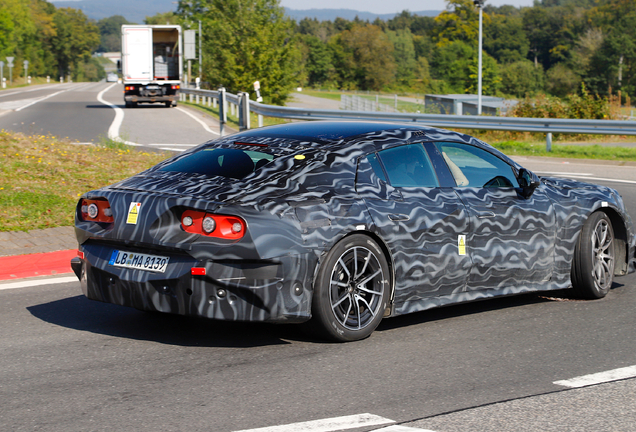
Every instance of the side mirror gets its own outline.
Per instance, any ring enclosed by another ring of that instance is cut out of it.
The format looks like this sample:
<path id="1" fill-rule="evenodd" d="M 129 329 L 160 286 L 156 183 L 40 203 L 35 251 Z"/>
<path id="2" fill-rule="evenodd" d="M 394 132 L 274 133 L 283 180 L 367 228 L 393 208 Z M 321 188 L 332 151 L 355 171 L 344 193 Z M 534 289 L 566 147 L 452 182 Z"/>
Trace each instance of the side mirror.
<path id="1" fill-rule="evenodd" d="M 522 193 L 525 198 L 529 198 L 533 193 L 536 188 L 540 186 L 541 182 L 539 178 L 533 173 L 524 168 L 519 171 L 518 177 L 518 181 L 522 189 Z"/>

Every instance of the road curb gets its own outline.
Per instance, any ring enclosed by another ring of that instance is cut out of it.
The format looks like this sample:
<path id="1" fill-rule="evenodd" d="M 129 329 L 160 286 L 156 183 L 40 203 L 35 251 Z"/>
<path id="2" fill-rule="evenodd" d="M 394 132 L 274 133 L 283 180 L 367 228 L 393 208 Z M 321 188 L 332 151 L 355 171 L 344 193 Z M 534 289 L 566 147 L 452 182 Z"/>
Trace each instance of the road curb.
<path id="1" fill-rule="evenodd" d="M 1 257 L 0 258 L 0 281 L 13 280 L 24 278 L 39 276 L 46 276 L 72 273 L 70 261 L 73 257 L 77 256 L 77 249 L 66 250 L 53 252 Z"/>

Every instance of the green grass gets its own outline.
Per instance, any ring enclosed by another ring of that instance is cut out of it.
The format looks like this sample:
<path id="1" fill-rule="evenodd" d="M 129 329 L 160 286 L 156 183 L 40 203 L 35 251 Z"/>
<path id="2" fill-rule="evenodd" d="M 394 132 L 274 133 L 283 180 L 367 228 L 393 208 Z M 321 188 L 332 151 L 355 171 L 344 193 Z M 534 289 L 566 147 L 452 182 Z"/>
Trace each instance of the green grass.
<path id="1" fill-rule="evenodd" d="M 337 91 L 325 91 L 311 90 L 307 90 L 303 89 L 302 94 L 304 94 L 315 97 L 319 97 L 334 100 L 340 101 L 341 97 L 340 97 L 343 92 Z"/>
<path id="2" fill-rule="evenodd" d="M 553 143 L 551 152 L 546 152 L 546 142 L 531 143 L 515 141 L 504 141 L 490 144 L 509 156 L 517 155 L 522 156 L 536 156 L 566 158 L 585 159 L 620 161 L 636 161 L 636 147 L 610 147 L 598 145 L 561 145 Z"/>
<path id="3" fill-rule="evenodd" d="M 113 142 L 106 146 L 78 145 L 49 136 L 15 134 L 1 130 L 0 135 L 0 217 L 0 231 L 23 231 L 60 226 L 72 226 L 74 221 L 74 209 L 81 193 L 114 183 L 144 170 L 165 159 L 170 154 L 138 152 L 123 144 Z"/>

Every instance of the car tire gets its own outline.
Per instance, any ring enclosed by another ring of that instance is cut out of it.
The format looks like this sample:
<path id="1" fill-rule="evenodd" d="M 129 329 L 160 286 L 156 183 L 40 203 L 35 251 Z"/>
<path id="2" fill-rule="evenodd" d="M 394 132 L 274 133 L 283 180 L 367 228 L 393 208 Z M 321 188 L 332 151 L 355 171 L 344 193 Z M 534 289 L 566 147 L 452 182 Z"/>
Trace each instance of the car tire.
<path id="1" fill-rule="evenodd" d="M 323 259 L 315 282 L 312 309 L 312 319 L 309 324 L 310 328 L 321 337 L 331 340 L 342 342 L 359 340 L 368 337 L 375 329 L 382 319 L 388 303 L 390 292 L 388 263 L 382 250 L 375 241 L 366 235 L 356 234 L 347 237 L 335 245 Z"/>
<path id="2" fill-rule="evenodd" d="M 574 293 L 580 298 L 591 299 L 603 298 L 609 291 L 613 282 L 615 261 L 614 244 L 614 234 L 611 222 L 608 216 L 602 212 L 594 212 L 586 221 L 581 231 L 574 253 L 571 276 Z"/>

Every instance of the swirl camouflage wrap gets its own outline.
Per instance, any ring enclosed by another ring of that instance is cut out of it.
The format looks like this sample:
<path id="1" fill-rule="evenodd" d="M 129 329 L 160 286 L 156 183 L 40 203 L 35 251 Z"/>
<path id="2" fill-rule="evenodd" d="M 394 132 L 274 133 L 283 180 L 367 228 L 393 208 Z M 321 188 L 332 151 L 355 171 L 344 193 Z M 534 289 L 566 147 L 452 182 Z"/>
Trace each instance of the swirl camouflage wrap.
<path id="1" fill-rule="evenodd" d="M 352 340 L 368 336 L 383 317 L 394 316 L 448 304 L 531 291 L 543 291 L 573 287 L 583 297 L 601 297 L 615 276 L 634 271 L 636 242 L 632 222 L 618 193 L 610 188 L 563 179 L 539 178 L 487 144 L 464 134 L 421 126 L 357 122 L 301 122 L 247 131 L 202 144 L 131 178 L 84 194 L 77 205 L 75 223 L 80 255 L 71 263 L 87 298 L 140 309 L 226 320 L 285 322 L 314 322 L 323 335 L 339 340 Z"/>

